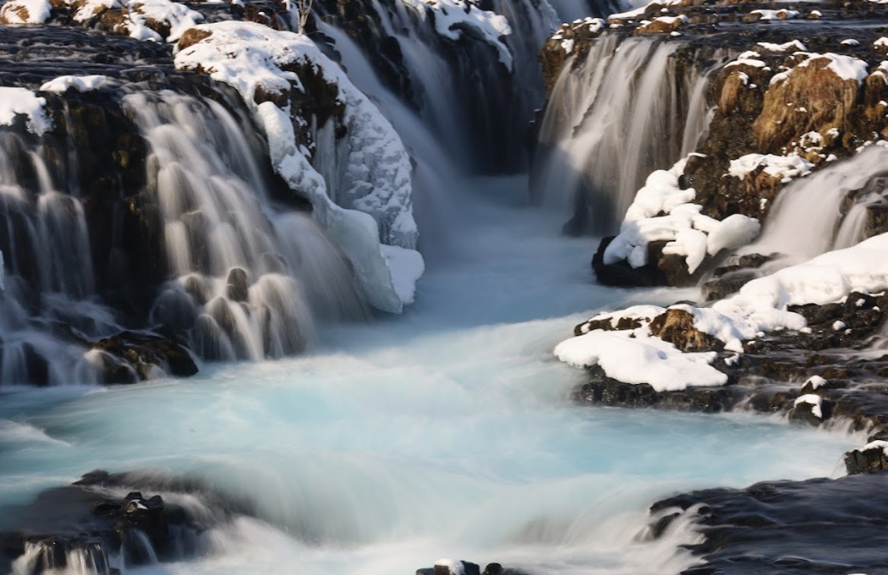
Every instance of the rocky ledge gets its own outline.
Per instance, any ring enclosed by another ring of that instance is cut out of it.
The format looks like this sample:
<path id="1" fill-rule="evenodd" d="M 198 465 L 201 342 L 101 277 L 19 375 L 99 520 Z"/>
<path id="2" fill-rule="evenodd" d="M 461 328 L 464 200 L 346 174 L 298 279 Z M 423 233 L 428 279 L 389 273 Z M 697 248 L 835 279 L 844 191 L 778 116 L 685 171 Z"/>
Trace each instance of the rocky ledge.
<path id="1" fill-rule="evenodd" d="M 672 167 L 674 201 L 650 202 L 650 195 L 663 192 L 662 178 L 649 179 L 626 215 L 618 236 L 604 238 L 591 264 L 601 284 L 621 286 L 694 285 L 723 263 L 728 252 L 753 240 L 760 229 L 749 223 L 727 243 L 711 241 L 701 253 L 694 255 L 689 236 L 704 242 L 719 222 L 742 217 L 762 222 L 770 215 L 782 190 L 792 183 L 858 154 L 888 135 L 887 63 L 888 41 L 884 33 L 888 12 L 885 6 L 867 2 L 808 4 L 727 3 L 708 1 L 663 1 L 605 19 L 590 19 L 563 25 L 544 47 L 540 57 L 551 96 L 559 78 L 604 63 L 585 55 L 608 48 L 614 55 L 627 42 L 672 46 L 666 57 L 670 77 L 705 80 L 705 104 L 713 112 L 694 147 L 667 133 L 662 136 L 678 140 L 668 154 L 658 152 L 652 169 Z M 663 111 L 680 117 L 662 117 L 663 124 L 692 131 L 688 88 L 674 87 L 669 97 L 686 103 Z M 861 231 L 866 238 L 886 231 L 883 199 L 867 201 L 867 222 Z M 577 211 L 609 211 L 600 183 L 593 182 L 577 201 Z M 841 217 L 866 193 L 867 180 L 846 192 Z M 694 206 L 696 217 L 688 223 L 687 206 Z M 550 100 L 557 111 L 558 97 Z M 644 63 L 636 73 L 645 73 Z"/>
<path id="2" fill-rule="evenodd" d="M 141 472 L 110 474 L 104 471 L 92 471 L 71 485 L 43 491 L 30 505 L 4 509 L 0 532 L 0 571 L 39 575 L 77 566 L 86 572 L 102 575 L 119 574 L 122 566 L 128 567 L 180 560 L 193 556 L 201 550 L 200 534 L 245 509 L 243 505 L 214 493 L 199 481 L 172 477 L 163 473 Z"/>

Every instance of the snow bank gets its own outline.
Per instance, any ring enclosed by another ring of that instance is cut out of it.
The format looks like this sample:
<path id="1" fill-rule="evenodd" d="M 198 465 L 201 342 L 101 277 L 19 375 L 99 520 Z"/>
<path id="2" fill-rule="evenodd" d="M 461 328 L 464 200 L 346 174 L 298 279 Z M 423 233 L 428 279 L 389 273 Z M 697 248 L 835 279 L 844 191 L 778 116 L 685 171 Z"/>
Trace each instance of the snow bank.
<path id="1" fill-rule="evenodd" d="M 61 76 L 43 84 L 38 91 L 43 92 L 47 92 L 61 94 L 72 88 L 79 92 L 85 92 L 100 89 L 108 85 L 110 80 L 107 76 L 101 75 L 75 76 L 70 75 L 66 76 Z"/>
<path id="2" fill-rule="evenodd" d="M 48 0 L 13 0 L 0 7 L 0 18 L 11 24 L 43 24 L 50 16 L 52 6 Z"/>
<path id="3" fill-rule="evenodd" d="M 178 69 L 200 69 L 210 74 L 213 79 L 234 86 L 252 109 L 257 122 L 265 131 L 274 168 L 293 189 L 309 198 L 314 208 L 313 215 L 336 240 L 353 265 L 364 293 L 372 306 L 397 314 L 413 297 L 413 285 L 422 272 L 421 257 L 415 250 L 418 232 L 412 213 L 412 187 L 410 159 L 397 133 L 379 111 L 348 79 L 341 69 L 323 55 L 307 37 L 288 32 L 280 32 L 258 24 L 246 22 L 219 22 L 195 27 L 211 35 L 177 53 L 175 60 Z M 338 89 L 338 97 L 345 110 L 343 120 L 348 135 L 332 149 L 315 150 L 327 163 L 339 161 L 335 182 L 329 182 L 312 166 L 313 153 L 297 142 L 294 121 L 304 126 L 307 119 L 292 117 L 290 106 L 281 108 L 270 100 L 257 105 L 255 97 L 259 89 L 268 94 L 286 94 L 293 90 L 305 90 L 298 75 L 290 69 L 306 66 Z M 402 248 L 403 252 L 383 249 L 383 244 Z"/>
<path id="4" fill-rule="evenodd" d="M 560 360 L 577 367 L 597 365 L 610 377 L 624 383 L 635 384 L 647 383 L 659 392 L 685 389 L 690 386 L 718 386 L 727 383 L 727 376 L 709 365 L 716 359 L 716 353 L 683 353 L 671 344 L 645 334 L 646 327 L 635 330 L 615 332 L 595 331 L 564 341 L 555 348 L 555 354 Z"/>
<path id="5" fill-rule="evenodd" d="M 604 251 L 604 264 L 613 264 L 624 259 L 633 267 L 641 267 L 647 263 L 647 245 L 653 241 L 669 241 L 662 253 L 685 256 L 689 273 L 694 273 L 707 255 L 714 255 L 724 249 L 734 249 L 747 244 L 759 234 L 760 226 L 758 220 L 737 214 L 720 221 L 702 214 L 702 206 L 692 203 L 697 194 L 693 188 L 680 189 L 679 178 L 682 174 L 686 163 L 686 158 L 675 164 L 670 170 L 659 170 L 652 173 L 628 210 L 621 226 L 620 232 Z"/>
<path id="6" fill-rule="evenodd" d="M 40 136 L 52 128 L 52 123 L 46 114 L 44 108 L 46 100 L 38 96 L 28 89 L 16 87 L 0 87 L 0 125 L 12 125 L 18 115 L 26 115 L 26 123 L 30 132 Z"/>
<path id="7" fill-rule="evenodd" d="M 457 41 L 461 39 L 464 27 L 473 30 L 480 34 L 484 41 L 496 49 L 498 53 L 500 62 L 511 72 L 513 65 L 513 58 L 508 46 L 504 43 L 503 38 L 512 34 L 512 30 L 506 17 L 487 10 L 479 9 L 476 4 L 461 0 L 404 0 L 404 3 L 413 8 L 424 18 L 430 16 L 433 20 L 436 32 L 440 35 L 451 40 Z"/>

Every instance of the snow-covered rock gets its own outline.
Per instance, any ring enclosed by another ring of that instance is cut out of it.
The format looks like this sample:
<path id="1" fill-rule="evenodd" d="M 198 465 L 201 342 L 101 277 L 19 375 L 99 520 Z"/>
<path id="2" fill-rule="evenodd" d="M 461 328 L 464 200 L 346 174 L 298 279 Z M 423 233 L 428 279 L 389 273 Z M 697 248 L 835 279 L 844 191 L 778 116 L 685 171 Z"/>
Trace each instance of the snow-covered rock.
<path id="1" fill-rule="evenodd" d="M 4 4 L 0 9 L 0 23 L 13 25 L 20 24 L 43 24 L 50 16 L 52 6 L 48 0 L 13 0 Z"/>
<path id="2" fill-rule="evenodd" d="M 811 406 L 810 408 L 812 415 L 818 419 L 823 419 L 822 404 L 822 398 L 815 394 L 807 394 L 799 397 L 795 400 L 793 406 L 797 408 L 799 405 L 806 404 Z"/>
<path id="3" fill-rule="evenodd" d="M 789 311 L 789 307 L 810 304 L 824 305 L 844 301 L 852 292 L 875 294 L 888 290 L 888 234 L 881 234 L 847 249 L 825 253 L 806 262 L 782 269 L 771 275 L 753 280 L 744 285 L 737 294 L 704 308 L 682 304 L 669 307 L 691 315 L 695 329 L 724 343 L 724 350 L 743 353 L 743 343 L 780 329 L 801 330 L 806 327 L 806 320 L 799 314 Z M 651 336 L 650 319 L 663 309 L 655 306 L 635 306 L 624 311 L 598 315 L 587 323 L 588 329 L 580 329 L 581 334 L 556 346 L 555 354 L 563 361 L 578 366 L 600 365 L 610 377 L 626 383 L 639 383 L 643 377 L 654 378 L 666 389 L 682 389 L 681 385 L 716 385 L 710 364 L 715 355 L 693 353 L 683 360 L 695 364 L 707 364 L 705 369 L 680 362 L 681 352 L 672 345 Z M 640 327 L 614 332 L 591 328 L 592 321 L 605 320 L 615 327 L 623 317 L 640 319 Z M 676 382 L 668 383 L 664 374 L 675 374 L 678 366 L 682 366 Z M 824 384 L 822 378 L 809 380 L 812 390 Z M 635 372 L 635 366 L 642 366 L 641 373 L 655 374 L 648 377 Z M 656 387 L 654 381 L 643 381 Z"/>
<path id="4" fill-rule="evenodd" d="M 405 4 L 412 7 L 424 18 L 429 17 L 433 19 L 436 32 L 440 35 L 454 41 L 461 39 L 465 28 L 473 30 L 481 36 L 486 42 L 497 50 L 500 62 L 511 72 L 513 65 L 513 59 L 512 54 L 503 39 L 512 34 L 512 30 L 506 17 L 487 10 L 483 10 L 474 4 L 463 0 L 404 0 Z"/>
<path id="5" fill-rule="evenodd" d="M 100 89 L 108 85 L 110 80 L 107 76 L 101 75 L 97 75 L 77 76 L 69 75 L 67 76 L 61 76 L 43 84 L 38 91 L 43 92 L 47 92 L 61 94 L 72 88 L 79 92 L 85 92 Z"/>
<path id="6" fill-rule="evenodd" d="M 46 114 L 44 107 L 46 103 L 45 99 L 37 96 L 34 92 L 24 88 L 14 87 L 0 87 L 0 125 L 12 125 L 18 115 L 25 116 L 28 129 L 39 137 L 52 128 L 52 122 Z"/>
<path id="7" fill-rule="evenodd" d="M 218 81 L 229 84 L 238 90 L 266 135 L 274 168 L 292 188 L 312 201 L 314 216 L 333 236 L 353 265 L 364 293 L 371 305 L 385 311 L 397 313 L 412 300 L 412 287 L 422 270 L 421 257 L 415 250 L 418 232 L 412 213 L 412 180 L 410 159 L 397 133 L 375 106 L 350 81 L 339 67 L 323 55 L 307 37 L 289 32 L 280 32 L 258 24 L 246 22 L 219 22 L 195 27 L 191 33 L 200 39 L 183 47 L 175 57 L 178 69 L 202 70 Z M 302 130 L 312 119 L 298 117 L 286 102 L 291 91 L 307 91 L 296 69 L 309 71 L 338 90 L 337 102 L 343 109 L 341 121 L 347 132 L 345 137 L 323 147 L 321 142 L 312 142 L 314 149 L 310 150 L 297 139 L 297 128 Z M 312 163 L 325 161 L 327 178 Z M 384 245 L 400 247 L 403 251 L 383 250 Z M 259 96 L 278 95 L 272 102 Z"/>
<path id="8" fill-rule="evenodd" d="M 736 213 L 721 221 L 701 214 L 702 206 L 692 203 L 697 194 L 693 188 L 680 189 L 679 180 L 687 160 L 683 159 L 668 170 L 657 170 L 649 176 L 644 187 L 638 192 L 621 225 L 620 232 L 604 251 L 604 264 L 609 265 L 625 259 L 632 267 L 638 268 L 647 264 L 648 246 L 649 242 L 669 240 L 662 253 L 684 256 L 686 261 L 689 273 L 693 274 L 708 255 L 715 255 L 724 249 L 734 249 L 747 244 L 759 234 L 760 226 L 759 221 Z"/>
<path id="9" fill-rule="evenodd" d="M 657 391 L 671 391 L 685 389 L 690 386 L 713 386 L 724 385 L 727 381 L 727 376 L 709 365 L 717 358 L 715 352 L 701 353 L 683 353 L 671 344 L 645 334 L 646 327 L 631 331 L 609 332 L 595 331 L 564 341 L 557 346 L 554 353 L 560 360 L 577 367 L 597 365 L 610 377 L 624 383 L 635 384 L 647 383 Z"/>

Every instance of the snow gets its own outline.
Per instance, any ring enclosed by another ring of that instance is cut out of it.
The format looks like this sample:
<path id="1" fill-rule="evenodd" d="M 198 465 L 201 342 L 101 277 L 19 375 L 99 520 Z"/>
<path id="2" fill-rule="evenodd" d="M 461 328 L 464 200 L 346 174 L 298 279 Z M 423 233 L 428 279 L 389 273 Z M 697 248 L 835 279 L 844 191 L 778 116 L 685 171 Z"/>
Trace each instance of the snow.
<path id="1" fill-rule="evenodd" d="M 46 100 L 27 89 L 18 87 L 0 87 L 0 125 L 12 125 L 18 115 L 26 115 L 26 124 L 29 130 L 36 135 L 41 136 L 52 128 L 52 122 L 46 114 L 44 107 Z"/>
<path id="2" fill-rule="evenodd" d="M 803 387 L 810 385 L 812 389 L 816 390 L 826 385 L 828 381 L 821 377 L 816 375 L 807 379 L 803 385 Z"/>
<path id="3" fill-rule="evenodd" d="M 807 47 L 798 40 L 793 40 L 782 44 L 778 44 L 766 42 L 760 42 L 756 45 L 770 52 L 777 53 L 782 53 L 792 49 L 799 51 L 807 51 Z"/>
<path id="4" fill-rule="evenodd" d="M 797 177 L 802 177 L 810 173 L 814 165 L 796 154 L 790 154 L 786 156 L 781 156 L 769 154 L 765 155 L 752 153 L 741 157 L 735 160 L 731 160 L 728 173 L 732 176 L 742 179 L 760 167 L 764 165 L 764 172 L 773 177 L 778 178 L 781 182 L 786 183 Z"/>
<path id="5" fill-rule="evenodd" d="M 844 322 L 836 320 L 832 325 L 832 329 L 835 331 L 841 331 L 845 330 L 847 326 Z"/>
<path id="6" fill-rule="evenodd" d="M 760 57 L 760 53 L 753 51 L 747 51 L 742 53 L 733 61 L 727 64 L 725 67 L 726 68 L 742 65 L 758 68 L 763 68 L 766 66 L 764 62 L 758 59 Z"/>
<path id="7" fill-rule="evenodd" d="M 648 329 L 644 327 L 630 332 L 613 332 L 595 331 L 563 341 L 555 349 L 554 353 L 560 360 L 577 367 L 598 366 L 611 378 L 629 384 L 649 383 L 657 392 L 679 390 L 694 386 L 720 386 L 727 383 L 727 376 L 709 365 L 717 358 L 715 352 L 701 353 L 683 353 L 671 344 L 643 333 Z"/>
<path id="8" fill-rule="evenodd" d="M 723 249 L 735 249 L 750 242 L 759 233 L 760 225 L 757 220 L 737 214 L 720 221 L 702 214 L 702 206 L 692 203 L 697 193 L 693 188 L 681 190 L 678 183 L 687 159 L 678 162 L 669 170 L 658 170 L 651 174 L 627 211 L 619 233 L 604 251 L 604 264 L 612 264 L 625 259 L 633 267 L 641 267 L 647 263 L 647 245 L 653 241 L 669 241 L 662 253 L 684 256 L 690 273 L 694 273 L 707 255 L 714 255 Z"/>
<path id="9" fill-rule="evenodd" d="M 794 70 L 809 66 L 812 62 L 826 59 L 830 61 L 827 67 L 839 77 L 844 80 L 855 80 L 861 85 L 866 78 L 868 66 L 866 62 L 850 56 L 832 53 L 805 53 L 806 59 L 790 70 L 777 75 L 770 80 L 772 85 L 778 81 L 788 78 Z"/>
<path id="10" fill-rule="evenodd" d="M 305 36 L 275 30 L 251 22 L 220 22 L 196 27 L 212 35 L 176 54 L 175 62 L 178 69 L 202 69 L 217 81 L 227 83 L 238 90 L 267 136 L 273 166 L 291 188 L 309 198 L 313 207 L 313 216 L 332 236 L 352 263 L 362 289 L 370 304 L 384 311 L 399 313 L 413 298 L 412 284 L 421 272 L 421 257 L 415 249 L 419 234 L 412 214 L 412 170 L 409 157 L 397 133 L 375 106 L 350 81 L 339 67 L 331 61 Z M 307 119 L 291 117 L 290 107 L 282 108 L 269 101 L 257 104 L 254 97 L 260 88 L 266 93 L 284 94 L 304 88 L 297 74 L 283 68 L 295 65 L 305 66 L 339 89 L 338 99 L 345 107 L 343 122 L 347 129 L 347 137 L 316 152 L 321 159 L 339 158 L 329 182 L 312 164 L 312 152 L 298 145 L 293 122 L 305 123 Z M 395 246 L 415 253 L 410 256 L 395 250 L 385 250 L 384 245 Z"/>
<path id="11" fill-rule="evenodd" d="M 13 0 L 0 7 L 0 16 L 10 24 L 42 24 L 49 18 L 52 6 L 48 0 Z"/>
<path id="12" fill-rule="evenodd" d="M 643 325 L 649 324 L 653 318 L 663 313 L 666 309 L 659 306 L 651 305 L 640 305 L 613 312 L 606 312 L 598 314 L 589 320 L 588 322 L 609 320 L 611 326 L 615 328 L 621 319 L 628 319 L 641 321 Z M 580 329 L 586 334 L 589 330 L 588 324 L 584 324 Z"/>
<path id="13" fill-rule="evenodd" d="M 815 394 L 807 394 L 799 397 L 794 401 L 794 407 L 797 407 L 802 404 L 806 404 L 811 405 L 811 413 L 819 419 L 823 419 L 822 408 L 822 398 Z"/>
<path id="14" fill-rule="evenodd" d="M 436 31 L 440 35 L 451 40 L 457 41 L 462 38 L 463 26 L 479 33 L 486 42 L 497 50 L 500 62 L 511 71 L 513 67 L 513 60 L 511 52 L 502 39 L 512 34 L 512 30 L 506 17 L 487 10 L 480 9 L 475 4 L 462 0 L 404 0 L 404 3 L 413 8 L 424 18 L 428 15 L 433 19 Z"/>
<path id="15" fill-rule="evenodd" d="M 43 84 L 38 91 L 61 94 L 72 88 L 79 92 L 85 92 L 100 89 L 108 85 L 110 80 L 107 76 L 101 75 L 75 76 L 70 75 L 66 76 L 61 76 Z"/>
<path id="16" fill-rule="evenodd" d="M 888 48 L 888 37 L 881 37 L 875 41 L 873 45 L 876 48 Z"/>
<path id="17" fill-rule="evenodd" d="M 861 45 L 859 41 L 855 39 L 846 39 L 840 42 L 840 44 L 844 46 L 856 46 Z"/>
<path id="18" fill-rule="evenodd" d="M 645 5 L 622 13 L 611 14 L 607 18 L 608 21 L 615 20 L 628 20 L 637 18 L 644 15 L 647 10 L 651 5 L 655 4 L 663 6 L 668 6 L 680 4 L 682 0 L 654 0 Z"/>
<path id="19" fill-rule="evenodd" d="M 758 236 L 762 226 L 758 220 L 734 213 L 723 220 L 709 233 L 707 241 L 707 253 L 714 256 L 724 249 L 733 250 L 750 243 Z"/>
<path id="20" fill-rule="evenodd" d="M 880 440 L 875 440 L 868 443 L 862 448 L 859 450 L 862 452 L 873 450 L 882 450 L 884 455 L 888 458 L 888 441 Z"/>
<path id="21" fill-rule="evenodd" d="M 799 11 L 782 9 L 780 10 L 772 10 L 760 9 L 751 11 L 750 14 L 756 14 L 760 15 L 760 20 L 770 20 L 779 19 L 786 20 L 798 18 L 800 15 Z"/>

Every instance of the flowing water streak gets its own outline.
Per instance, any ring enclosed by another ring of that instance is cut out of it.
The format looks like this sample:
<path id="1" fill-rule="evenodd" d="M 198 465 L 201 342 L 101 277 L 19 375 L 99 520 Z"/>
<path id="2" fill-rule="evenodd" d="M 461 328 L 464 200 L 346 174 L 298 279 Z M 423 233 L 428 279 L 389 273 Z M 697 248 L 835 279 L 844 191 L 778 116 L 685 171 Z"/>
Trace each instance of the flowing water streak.
<path id="1" fill-rule="evenodd" d="M 771 210 L 760 238 L 741 253 L 782 254 L 781 258 L 764 266 L 763 271 L 770 273 L 780 268 L 810 259 L 828 251 L 851 246 L 863 239 L 867 206 L 880 200 L 885 192 L 884 178 L 888 171 L 888 148 L 874 145 L 848 160 L 844 160 L 804 178 L 794 181 L 781 191 Z M 856 194 L 846 215 L 841 208 L 851 194 Z"/>
<path id="2" fill-rule="evenodd" d="M 156 97 L 135 92 L 124 100 L 150 143 L 148 187 L 160 206 L 168 263 L 176 277 L 159 296 L 151 315 L 157 321 L 191 330 L 193 349 L 205 359 L 254 360 L 289 355 L 302 350 L 314 335 L 314 311 L 336 317 L 359 315 L 363 308 L 345 259 L 306 214 L 273 206 L 257 165 L 257 155 L 244 136 L 244 129 L 220 104 L 165 92 Z"/>
<path id="3" fill-rule="evenodd" d="M 699 142 L 708 128 L 709 108 L 705 97 L 712 68 L 701 71 L 696 63 L 686 66 L 684 75 L 680 74 L 676 54 L 683 47 L 681 42 L 661 42 L 647 38 L 622 39 L 616 35 L 606 35 L 598 40 L 581 62 L 569 59 L 556 83 L 541 127 L 540 150 L 534 166 L 534 194 L 543 204 L 576 209 L 579 218 L 586 209 L 592 210 L 592 231 L 603 233 L 615 231 L 621 218 L 649 173 L 656 169 L 668 167 Z M 713 59 L 722 60 L 717 53 Z"/>

